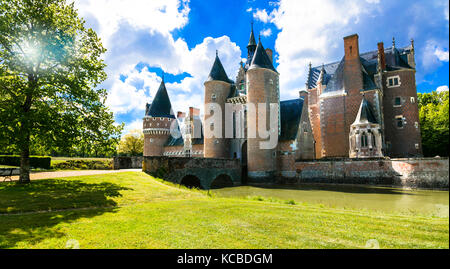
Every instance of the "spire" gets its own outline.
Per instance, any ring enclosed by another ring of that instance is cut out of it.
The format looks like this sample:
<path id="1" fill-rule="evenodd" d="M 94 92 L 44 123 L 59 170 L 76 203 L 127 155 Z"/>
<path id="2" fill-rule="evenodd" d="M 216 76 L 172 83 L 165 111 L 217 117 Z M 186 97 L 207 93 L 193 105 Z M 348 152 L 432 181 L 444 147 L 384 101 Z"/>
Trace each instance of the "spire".
<path id="1" fill-rule="evenodd" d="M 264 48 L 260 40 L 259 42 L 256 49 L 255 54 L 250 65 L 249 69 L 256 68 L 266 68 L 271 70 L 277 72 L 273 65 Z"/>
<path id="2" fill-rule="evenodd" d="M 414 51 L 414 39 L 412 38 L 410 39 L 411 45 L 411 50 Z"/>
<path id="3" fill-rule="evenodd" d="M 319 81 L 321 85 L 324 85 L 324 81 L 326 73 L 324 66 L 324 64 L 322 64 L 322 67 L 319 75 L 318 82 L 319 84 Z"/>
<path id="4" fill-rule="evenodd" d="M 307 80 L 305 84 L 306 84 L 306 89 L 310 89 L 310 85 L 311 87 L 310 83 L 311 77 L 312 66 L 311 62 L 309 62 L 308 67 L 308 71 Z"/>
<path id="5" fill-rule="evenodd" d="M 214 63 L 211 70 L 208 78 L 207 81 L 223 81 L 229 83 L 231 83 L 231 81 L 228 77 L 220 60 L 218 56 L 218 52 L 216 49 L 216 55 Z"/>
<path id="6" fill-rule="evenodd" d="M 251 26 L 251 32 L 249 42 L 247 46 L 247 48 L 252 47 L 256 47 L 256 43 L 254 35 L 253 26 L 253 21 L 252 19 Z"/>
<path id="7" fill-rule="evenodd" d="M 370 104 L 366 99 L 364 95 L 363 96 L 359 110 L 356 118 L 354 123 L 352 124 L 374 123 L 378 123 L 374 115 Z"/>
<path id="8" fill-rule="evenodd" d="M 146 116 L 156 117 L 160 117 L 175 118 L 172 109 L 170 100 L 165 85 L 164 78 L 162 78 L 162 80 L 158 90 L 151 104 L 148 108 L 146 112 Z"/>
<path id="9" fill-rule="evenodd" d="M 392 40 L 392 48 L 394 51 L 395 47 L 395 37 L 393 37 Z"/>

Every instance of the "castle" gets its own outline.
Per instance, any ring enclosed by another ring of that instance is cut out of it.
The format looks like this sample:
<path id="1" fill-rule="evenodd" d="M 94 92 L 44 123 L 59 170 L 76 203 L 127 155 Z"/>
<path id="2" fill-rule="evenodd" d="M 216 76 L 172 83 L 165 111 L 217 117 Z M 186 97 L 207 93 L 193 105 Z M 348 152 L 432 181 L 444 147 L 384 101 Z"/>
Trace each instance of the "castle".
<path id="1" fill-rule="evenodd" d="M 405 48 L 396 48 L 394 39 L 391 48 L 386 49 L 380 41 L 377 50 L 360 54 L 357 34 L 344 37 L 345 54 L 341 61 L 312 67 L 310 63 L 305 90 L 299 91 L 299 98 L 280 102 L 279 74 L 273 65 L 272 51 L 264 48 L 260 40 L 256 43 L 252 26 L 247 52 L 247 62 L 241 64 L 235 82 L 228 78 L 217 53 L 208 78 L 204 84 L 205 117 L 201 118 L 199 109 L 191 107 L 187 113 L 179 112 L 175 115 L 163 80 L 151 104 L 147 104 L 143 120 L 144 144 L 144 156 L 194 157 L 232 159 L 239 159 L 247 179 L 258 182 L 277 177 L 294 177 L 296 161 L 330 158 L 361 158 L 410 157 L 422 155 L 415 78 L 414 43 Z M 260 147 L 269 138 L 251 134 L 262 124 L 270 137 L 276 139 L 275 147 Z M 277 113 L 276 126 L 271 126 L 270 113 Z M 277 110 L 271 110 L 273 104 L 277 104 Z M 215 109 L 223 112 L 218 114 Z"/>

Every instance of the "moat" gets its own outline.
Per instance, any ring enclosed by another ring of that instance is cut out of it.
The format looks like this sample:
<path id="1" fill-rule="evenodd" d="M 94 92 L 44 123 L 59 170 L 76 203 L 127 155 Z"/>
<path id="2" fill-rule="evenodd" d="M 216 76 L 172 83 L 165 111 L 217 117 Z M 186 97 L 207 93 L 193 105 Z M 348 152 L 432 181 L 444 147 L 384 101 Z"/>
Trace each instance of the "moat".
<path id="1" fill-rule="evenodd" d="M 214 193 L 221 197 L 242 197 L 255 196 L 270 197 L 283 200 L 293 200 L 298 203 L 319 204 L 332 207 L 354 209 L 361 209 L 374 210 L 389 213 L 409 214 L 410 213 L 430 216 L 449 217 L 449 191 L 420 190 L 408 190 L 397 188 L 392 188 L 372 186 L 341 185 L 325 184 L 303 184 L 295 186 L 278 185 L 264 186 L 241 186 L 214 190 Z"/>

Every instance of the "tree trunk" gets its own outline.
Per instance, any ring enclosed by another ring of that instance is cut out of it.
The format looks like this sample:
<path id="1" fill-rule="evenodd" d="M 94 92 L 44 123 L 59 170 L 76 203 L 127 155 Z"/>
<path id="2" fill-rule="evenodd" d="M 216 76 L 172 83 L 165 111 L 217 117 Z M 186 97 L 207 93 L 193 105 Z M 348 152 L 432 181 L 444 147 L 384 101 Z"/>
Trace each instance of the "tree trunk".
<path id="1" fill-rule="evenodd" d="M 31 136 L 30 135 L 31 131 L 30 116 L 30 110 L 32 102 L 34 89 L 36 88 L 36 79 L 31 73 L 28 77 L 28 81 L 29 87 L 23 107 L 23 111 L 24 113 L 21 124 L 20 136 L 21 136 L 20 142 L 21 156 L 20 174 L 19 181 L 21 183 L 30 183 L 30 162 L 29 158 L 30 152 L 30 140 Z"/>
<path id="2" fill-rule="evenodd" d="M 27 141 L 24 141 L 23 146 L 22 144 L 21 158 L 20 173 L 19 182 L 22 183 L 29 183 L 30 181 L 30 170 L 29 151 L 29 136 L 27 136 Z"/>

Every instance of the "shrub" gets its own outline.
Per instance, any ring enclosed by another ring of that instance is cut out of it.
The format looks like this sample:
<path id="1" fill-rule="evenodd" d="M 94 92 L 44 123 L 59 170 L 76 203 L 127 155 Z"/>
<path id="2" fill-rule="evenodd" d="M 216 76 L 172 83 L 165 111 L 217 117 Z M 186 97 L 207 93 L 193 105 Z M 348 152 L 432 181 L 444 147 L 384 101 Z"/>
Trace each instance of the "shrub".
<path id="1" fill-rule="evenodd" d="M 109 170 L 113 169 L 113 165 L 112 160 L 85 160 L 82 159 L 78 160 L 69 160 L 62 162 L 58 162 L 53 164 L 52 167 L 56 169 L 60 169 L 67 170 L 71 169 L 75 170 L 79 169 L 84 170 Z"/>
<path id="2" fill-rule="evenodd" d="M 51 163 L 51 157 L 45 156 L 30 156 L 30 166 L 34 168 L 37 168 L 50 169 Z M 8 165 L 13 166 L 20 166 L 20 156 L 16 155 L 0 155 L 0 164 Z"/>

